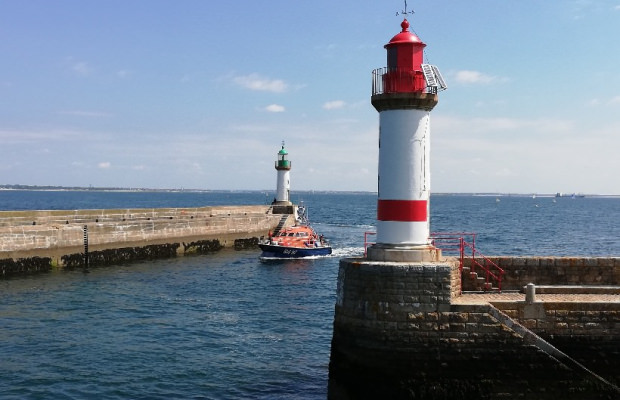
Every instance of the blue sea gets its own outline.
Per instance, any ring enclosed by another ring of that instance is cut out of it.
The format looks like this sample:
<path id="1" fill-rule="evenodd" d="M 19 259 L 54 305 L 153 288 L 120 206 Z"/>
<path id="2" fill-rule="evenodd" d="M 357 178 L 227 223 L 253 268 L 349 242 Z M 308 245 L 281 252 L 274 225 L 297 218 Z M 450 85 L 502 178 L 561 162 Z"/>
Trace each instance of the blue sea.
<path id="1" fill-rule="evenodd" d="M 374 230 L 376 194 L 358 193 L 307 193 L 293 193 L 293 201 L 306 204 L 313 227 L 332 241 L 334 255 L 315 259 L 261 262 L 258 250 L 224 250 L 213 254 L 90 269 L 89 274 L 76 270 L 0 280 L 0 399 L 326 399 L 329 356 L 339 258 L 363 254 L 364 232 Z M 434 232 L 476 232 L 476 247 L 486 255 L 620 256 L 620 198 L 565 198 L 513 196 L 435 195 L 431 197 L 431 227 Z M 192 207 L 212 205 L 266 204 L 274 197 L 272 192 L 154 192 L 0 191 L 0 210 Z"/>

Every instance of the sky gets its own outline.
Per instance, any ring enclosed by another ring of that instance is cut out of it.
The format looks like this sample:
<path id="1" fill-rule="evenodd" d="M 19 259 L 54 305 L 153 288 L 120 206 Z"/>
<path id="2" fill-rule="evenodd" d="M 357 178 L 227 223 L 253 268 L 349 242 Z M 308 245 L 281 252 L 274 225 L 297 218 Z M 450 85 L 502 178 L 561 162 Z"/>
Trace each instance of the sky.
<path id="1" fill-rule="evenodd" d="M 283 140 L 292 163 L 291 190 L 377 191 L 379 114 L 370 104 L 372 70 L 386 66 L 385 44 L 400 31 L 404 1 L 378 0 L 249 1 L 173 0 L 0 0 L 0 184 L 227 190 L 276 190 L 276 155 Z M 411 29 L 426 43 L 425 62 L 438 66 L 448 86 L 431 114 L 431 192 L 475 192 L 620 194 L 620 53 L 617 42 L 620 35 L 620 0 L 469 0 L 407 1 Z"/>

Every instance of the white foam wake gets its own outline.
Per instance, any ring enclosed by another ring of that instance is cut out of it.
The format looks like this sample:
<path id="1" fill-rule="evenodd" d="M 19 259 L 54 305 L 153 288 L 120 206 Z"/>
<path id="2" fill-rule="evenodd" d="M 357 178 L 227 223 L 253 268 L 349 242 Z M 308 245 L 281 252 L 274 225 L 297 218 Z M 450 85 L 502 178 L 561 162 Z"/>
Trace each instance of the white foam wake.
<path id="1" fill-rule="evenodd" d="M 364 253 L 364 248 L 362 247 L 345 247 L 343 248 L 339 248 L 333 249 L 331 256 L 334 257 L 343 257 L 358 256 L 362 256 Z"/>

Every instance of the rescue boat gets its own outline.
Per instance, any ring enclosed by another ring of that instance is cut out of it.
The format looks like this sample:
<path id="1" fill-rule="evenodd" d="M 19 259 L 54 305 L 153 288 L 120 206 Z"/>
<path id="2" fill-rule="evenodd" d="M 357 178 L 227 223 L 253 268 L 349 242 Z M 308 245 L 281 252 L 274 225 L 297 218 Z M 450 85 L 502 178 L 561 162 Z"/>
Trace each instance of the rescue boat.
<path id="1" fill-rule="evenodd" d="M 270 231 L 268 238 L 258 242 L 262 251 L 261 258 L 298 258 L 330 255 L 332 252 L 331 244 L 323 236 L 316 233 L 309 223 L 308 212 L 303 202 L 296 208 L 296 225 L 280 229 L 273 236 Z"/>
<path id="2" fill-rule="evenodd" d="M 328 255 L 332 253 L 332 249 L 329 243 L 322 235 L 318 235 L 309 225 L 297 225 L 285 228 L 275 234 L 260 242 L 259 245 L 262 251 L 261 258 L 296 258 Z"/>

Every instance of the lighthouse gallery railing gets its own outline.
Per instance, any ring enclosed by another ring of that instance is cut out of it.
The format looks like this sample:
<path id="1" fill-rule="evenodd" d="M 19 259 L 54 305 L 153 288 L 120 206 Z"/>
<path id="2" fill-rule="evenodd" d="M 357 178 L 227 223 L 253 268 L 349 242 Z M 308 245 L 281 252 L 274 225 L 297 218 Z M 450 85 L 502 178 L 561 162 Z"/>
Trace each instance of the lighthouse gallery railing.
<path id="1" fill-rule="evenodd" d="M 436 94 L 438 90 L 437 87 L 432 87 L 427 85 L 422 71 L 412 71 L 411 69 L 383 67 L 372 71 L 372 95 L 376 95 L 388 93 L 419 92 Z"/>

